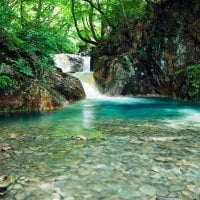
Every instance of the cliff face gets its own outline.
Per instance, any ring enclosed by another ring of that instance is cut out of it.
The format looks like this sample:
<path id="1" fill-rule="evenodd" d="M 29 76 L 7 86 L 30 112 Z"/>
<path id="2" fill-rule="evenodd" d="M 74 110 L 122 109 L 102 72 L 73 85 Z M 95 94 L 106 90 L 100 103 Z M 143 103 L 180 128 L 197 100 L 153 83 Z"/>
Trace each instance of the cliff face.
<path id="1" fill-rule="evenodd" d="M 93 52 L 92 67 L 94 70 L 94 76 L 102 92 L 111 94 L 112 95 L 124 95 L 131 94 L 135 95 L 140 94 L 156 94 L 178 98 L 200 100 L 198 92 L 192 95 L 191 94 L 189 87 L 187 71 L 189 65 L 196 65 L 200 63 L 200 19 L 199 15 L 200 11 L 200 4 L 198 0 L 165 0 L 153 7 L 149 8 L 146 15 L 148 19 L 137 21 L 132 24 L 130 33 L 131 37 L 126 37 L 126 31 L 122 30 L 120 37 L 116 35 L 102 47 L 94 50 Z"/>

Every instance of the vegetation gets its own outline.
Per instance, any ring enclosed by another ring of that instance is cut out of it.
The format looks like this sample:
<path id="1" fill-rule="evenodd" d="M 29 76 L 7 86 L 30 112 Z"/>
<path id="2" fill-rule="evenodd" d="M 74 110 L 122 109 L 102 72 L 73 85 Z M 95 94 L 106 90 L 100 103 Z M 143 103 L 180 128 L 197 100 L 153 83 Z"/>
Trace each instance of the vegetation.
<path id="1" fill-rule="evenodd" d="M 53 65 L 52 54 L 63 52 L 68 52 L 72 53 L 80 51 L 90 44 L 97 45 L 107 38 L 109 38 L 112 33 L 125 26 L 128 30 L 130 21 L 140 16 L 148 2 L 139 0 L 129 0 L 125 1 L 119 0 L 73 0 L 69 1 L 63 0 L 47 0 L 27 1 L 21 0 L 17 1 L 11 0 L 2 0 L 0 4 L 0 59 L 1 63 L 7 64 L 12 67 L 14 71 L 24 76 L 31 78 L 36 78 L 40 79 L 46 71 L 53 71 Z"/>
<path id="2" fill-rule="evenodd" d="M 74 40 L 78 40 L 76 34 L 72 35 L 71 34 L 73 28 L 73 24 L 72 20 L 67 20 L 71 18 L 69 5 L 63 1 L 49 0 L 27 1 L 21 0 L 17 1 L 11 0 L 2 0 L 0 4 L 0 62 L 11 66 L 15 73 L 25 76 L 40 79 L 46 71 L 54 71 L 53 64 L 52 55 L 61 52 L 77 52 L 78 48 Z M 11 84 L 4 84 L 4 87 Z"/>
<path id="3" fill-rule="evenodd" d="M 198 65 L 192 65 L 188 66 L 186 70 L 188 71 L 186 71 L 187 77 L 187 82 L 189 90 L 189 94 L 191 98 L 197 98 L 198 102 L 200 99 L 200 64 L 196 64 Z"/>
<path id="4" fill-rule="evenodd" d="M 0 89 L 3 89 L 9 86 L 10 84 L 11 86 L 12 80 L 9 76 L 3 75 L 1 75 L 0 78 Z"/>
<path id="5" fill-rule="evenodd" d="M 70 52 L 72 53 L 80 51 L 79 47 L 90 44 L 96 45 L 106 38 L 110 37 L 113 32 L 118 31 L 123 27 L 129 28 L 130 22 L 139 17 L 143 12 L 147 4 L 152 4 L 155 0 L 125 0 L 70 0 L 38 0 L 34 1 L 28 0 L 1 0 L 0 5 L 0 59 L 1 63 L 6 63 L 11 64 L 22 74 L 30 76 L 38 76 L 40 69 L 44 70 L 48 65 L 52 65 L 52 60 L 50 55 L 60 52 Z"/>
<path id="6" fill-rule="evenodd" d="M 0 5 L 0 90 L 12 85 L 15 76 L 23 76 L 36 79 L 42 79 L 45 72 L 54 72 L 52 54 L 63 52 L 74 53 L 84 51 L 94 45 L 103 45 L 109 38 L 113 37 L 123 29 L 127 38 L 131 37 L 131 22 L 137 19 L 141 19 L 147 6 L 154 7 L 159 0 L 74 0 L 38 0 L 34 1 L 28 0 L 1 0 Z M 185 75 L 190 96 L 199 95 L 200 79 L 200 65 L 193 65 L 186 68 Z M 142 48 L 138 50 L 138 54 L 141 59 L 146 58 L 147 54 Z M 1 69 L 4 64 L 12 67 L 12 73 Z M 123 64 L 127 67 L 131 65 L 130 60 L 125 58 Z"/>

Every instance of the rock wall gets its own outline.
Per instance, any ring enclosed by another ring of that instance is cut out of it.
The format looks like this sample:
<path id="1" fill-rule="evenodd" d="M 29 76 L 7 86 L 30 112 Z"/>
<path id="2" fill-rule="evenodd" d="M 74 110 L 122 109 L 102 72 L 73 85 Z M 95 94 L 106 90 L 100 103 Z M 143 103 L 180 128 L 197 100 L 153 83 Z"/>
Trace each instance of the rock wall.
<path id="1" fill-rule="evenodd" d="M 139 21 L 135 21 L 131 26 L 131 37 L 127 37 L 126 30 L 122 30 L 120 37 L 117 35 L 113 34 L 112 38 L 104 45 L 93 50 L 92 67 L 94 71 L 94 76 L 102 92 L 112 95 L 126 95 L 131 94 L 135 95 L 140 94 L 155 94 L 177 98 L 186 99 L 190 99 L 191 98 L 188 91 L 188 87 L 185 74 L 178 73 L 189 65 L 200 63 L 200 19 L 199 15 L 200 11 L 200 5 L 199 0 L 164 0 L 157 4 L 153 7 L 149 7 L 144 18 Z"/>

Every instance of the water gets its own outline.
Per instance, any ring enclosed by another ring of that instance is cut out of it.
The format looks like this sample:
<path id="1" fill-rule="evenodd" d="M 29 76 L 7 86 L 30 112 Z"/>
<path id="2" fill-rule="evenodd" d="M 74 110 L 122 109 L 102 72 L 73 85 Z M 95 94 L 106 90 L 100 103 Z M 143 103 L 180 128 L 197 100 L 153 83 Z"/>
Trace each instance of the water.
<path id="1" fill-rule="evenodd" d="M 1 134 L 0 147 L 8 145 L 11 149 L 4 152 L 0 150 L 0 176 L 6 174 L 12 175 L 16 181 L 10 187 L 8 193 L 1 199 L 13 199 L 21 197 L 21 199 L 89 199 L 93 200 L 100 199 L 117 199 L 121 200 L 125 199 L 148 200 L 157 196 L 165 196 L 178 197 L 185 200 L 192 199 L 200 200 L 200 105 L 163 99 L 145 98 L 127 98 L 110 98 L 88 99 L 68 106 L 59 110 L 41 113 L 1 115 L 0 120 Z M 76 137 L 78 135 L 86 136 L 87 140 L 80 141 L 72 139 L 72 136 Z M 177 139 L 172 141 L 164 140 L 168 138 Z"/>
<path id="2" fill-rule="evenodd" d="M 75 66 L 78 62 L 79 61 L 81 65 L 81 61 L 83 61 L 82 64 L 83 66 L 82 71 L 86 72 L 90 72 L 90 56 L 83 56 L 72 54 L 61 53 L 59 54 L 55 54 L 54 57 L 55 66 L 58 68 L 59 68 L 65 73 L 70 73 L 74 71 L 74 64 Z M 77 69 L 80 70 L 82 69 Z"/>
<path id="3" fill-rule="evenodd" d="M 88 99 L 100 99 L 105 97 L 98 91 L 96 83 L 93 76 L 93 72 L 87 72 L 83 71 L 85 72 L 78 72 L 73 74 L 73 76 L 77 77 L 81 82 L 85 92 L 87 100 Z"/>
<path id="4" fill-rule="evenodd" d="M 84 89 L 86 96 L 86 98 L 91 99 L 103 98 L 103 95 L 98 91 L 96 83 L 93 76 L 93 72 L 90 72 L 90 60 L 91 60 L 90 56 L 83 56 L 72 54 L 56 54 L 54 57 L 54 59 L 56 67 L 60 68 L 64 73 L 69 73 L 73 76 L 74 76 L 80 80 Z M 77 60 L 81 60 L 80 59 L 82 60 L 82 66 L 81 70 L 79 67 L 78 71 L 73 72 L 73 66 L 76 65 Z"/>

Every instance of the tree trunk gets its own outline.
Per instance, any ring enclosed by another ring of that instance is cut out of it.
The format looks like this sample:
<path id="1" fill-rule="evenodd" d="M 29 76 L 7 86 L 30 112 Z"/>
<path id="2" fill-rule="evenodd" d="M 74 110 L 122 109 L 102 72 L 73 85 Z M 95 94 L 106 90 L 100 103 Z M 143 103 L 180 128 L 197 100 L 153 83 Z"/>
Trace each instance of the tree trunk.
<path id="1" fill-rule="evenodd" d="M 77 30 L 77 33 L 80 39 L 87 43 L 93 44 L 94 45 L 98 45 L 98 42 L 91 40 L 82 36 L 80 29 L 79 29 L 77 20 L 75 14 L 75 1 L 73 0 L 71 0 L 72 5 L 71 6 L 72 14 L 76 30 Z"/>

